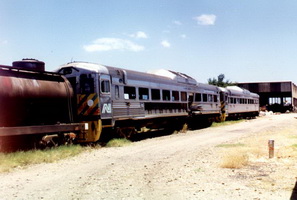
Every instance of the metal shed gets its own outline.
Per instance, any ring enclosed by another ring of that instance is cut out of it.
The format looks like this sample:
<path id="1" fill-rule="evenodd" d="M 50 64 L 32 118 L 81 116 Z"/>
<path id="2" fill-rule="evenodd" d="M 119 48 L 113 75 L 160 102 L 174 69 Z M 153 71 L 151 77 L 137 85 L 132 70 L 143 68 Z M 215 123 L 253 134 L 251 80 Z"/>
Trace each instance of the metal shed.
<path id="1" fill-rule="evenodd" d="M 262 82 L 242 83 L 238 83 L 237 85 L 242 88 L 246 89 L 252 92 L 259 94 L 260 98 L 260 103 L 261 109 L 276 112 L 286 112 L 287 110 L 292 111 L 296 111 L 297 109 L 297 86 L 291 81 L 282 81 L 278 82 Z"/>

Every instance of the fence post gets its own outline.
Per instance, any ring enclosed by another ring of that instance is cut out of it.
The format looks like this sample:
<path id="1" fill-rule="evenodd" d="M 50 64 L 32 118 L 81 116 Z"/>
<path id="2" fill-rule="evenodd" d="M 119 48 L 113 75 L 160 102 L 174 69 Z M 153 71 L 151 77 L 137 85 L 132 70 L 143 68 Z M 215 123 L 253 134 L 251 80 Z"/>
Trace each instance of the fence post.
<path id="1" fill-rule="evenodd" d="M 270 139 L 268 142 L 269 154 L 269 158 L 273 158 L 274 156 L 274 140 Z"/>

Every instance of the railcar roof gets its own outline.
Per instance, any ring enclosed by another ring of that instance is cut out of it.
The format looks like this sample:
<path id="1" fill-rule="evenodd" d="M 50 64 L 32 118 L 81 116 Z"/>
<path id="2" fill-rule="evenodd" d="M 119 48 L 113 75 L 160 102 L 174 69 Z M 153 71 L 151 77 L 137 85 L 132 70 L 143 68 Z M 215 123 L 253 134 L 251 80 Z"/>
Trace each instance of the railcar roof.
<path id="1" fill-rule="evenodd" d="M 203 83 L 197 83 L 197 86 L 200 88 L 204 89 L 213 90 L 218 92 L 219 90 L 220 89 L 216 86 Z"/>
<path id="2" fill-rule="evenodd" d="M 106 66 L 111 74 L 117 72 L 118 70 L 123 71 L 126 73 L 129 82 L 129 79 L 134 80 L 154 81 L 153 80 L 159 81 L 172 82 L 172 79 L 171 79 L 167 77 L 151 74 L 144 72 L 142 72 L 131 70 L 121 68 Z"/>
<path id="3" fill-rule="evenodd" d="M 72 63 L 68 63 L 64 65 L 60 66 L 61 67 L 57 70 L 55 71 L 58 71 L 63 68 L 68 67 L 73 67 L 84 70 L 93 72 L 98 73 L 106 73 L 107 75 L 108 71 L 108 70 L 106 66 L 98 64 L 91 63 L 85 62 L 70 62 Z"/>
<path id="4" fill-rule="evenodd" d="M 241 88 L 237 86 L 227 86 L 226 89 L 231 95 L 240 96 L 246 96 L 259 97 L 259 95 L 255 93 L 253 93 L 248 90 Z"/>
<path id="5" fill-rule="evenodd" d="M 151 70 L 147 71 L 147 73 L 156 75 L 161 76 L 163 76 L 171 79 L 172 80 L 176 80 L 178 82 L 185 83 L 189 84 L 196 85 L 197 83 L 195 79 L 183 73 L 173 71 L 164 69 L 158 69 L 156 70 Z"/>

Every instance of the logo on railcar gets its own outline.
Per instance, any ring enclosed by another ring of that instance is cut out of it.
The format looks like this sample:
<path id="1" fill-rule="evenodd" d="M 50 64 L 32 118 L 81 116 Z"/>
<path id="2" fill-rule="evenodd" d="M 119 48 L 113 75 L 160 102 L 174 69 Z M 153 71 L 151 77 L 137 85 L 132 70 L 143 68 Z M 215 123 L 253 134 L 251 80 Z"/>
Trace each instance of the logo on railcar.
<path id="1" fill-rule="evenodd" d="M 111 113 L 112 112 L 111 108 L 111 104 L 109 103 L 105 104 L 103 104 L 102 113 Z"/>

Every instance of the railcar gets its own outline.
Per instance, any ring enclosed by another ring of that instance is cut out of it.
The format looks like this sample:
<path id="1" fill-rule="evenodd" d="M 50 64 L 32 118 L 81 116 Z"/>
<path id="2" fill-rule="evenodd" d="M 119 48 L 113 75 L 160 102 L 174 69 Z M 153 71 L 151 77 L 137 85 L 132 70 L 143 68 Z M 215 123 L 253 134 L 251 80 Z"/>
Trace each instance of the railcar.
<path id="1" fill-rule="evenodd" d="M 221 111 L 222 115 L 221 117 L 221 121 L 223 121 L 227 118 L 228 119 L 237 119 L 241 117 L 255 117 L 259 115 L 259 95 L 255 93 L 253 93 L 245 89 L 243 89 L 237 86 L 228 86 L 225 88 L 220 88 L 221 104 Z"/>
<path id="2" fill-rule="evenodd" d="M 43 137 L 47 134 L 72 132 L 77 133 L 84 130 L 83 124 L 73 123 L 72 103 L 73 91 L 70 84 L 67 79 L 59 74 L 44 71 L 44 63 L 40 61 L 31 59 L 24 59 L 20 61 L 13 62 L 13 66 L 0 66 L 0 108 L 1 112 L 0 117 L 0 149 L 5 147 L 1 143 L 6 138 L 13 136 L 20 136 L 25 135 L 29 136 L 36 135 Z M 24 143 L 32 141 L 16 141 L 24 139 L 20 137 L 13 137 L 14 142 Z"/>
<path id="3" fill-rule="evenodd" d="M 80 122 L 88 122 L 93 132 L 79 139 L 80 142 L 97 141 L 100 137 L 103 128 L 111 128 L 116 129 L 119 134 L 128 137 L 135 133 L 145 129 L 158 129 L 164 127 L 173 127 L 181 121 L 186 120 L 190 114 L 193 119 L 208 119 L 220 114 L 220 106 L 218 102 L 218 90 L 214 87 L 197 83 L 193 78 L 184 74 L 167 70 L 159 70 L 146 73 L 107 66 L 83 62 L 72 62 L 60 67 L 57 72 L 64 75 L 70 82 L 74 89 L 77 103 L 77 120 Z M 201 100 L 198 99 L 200 94 Z"/>

